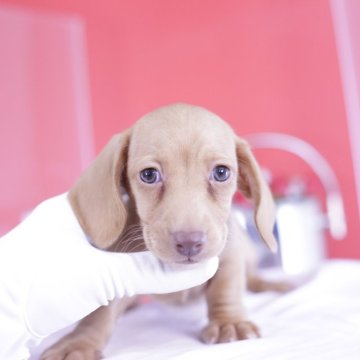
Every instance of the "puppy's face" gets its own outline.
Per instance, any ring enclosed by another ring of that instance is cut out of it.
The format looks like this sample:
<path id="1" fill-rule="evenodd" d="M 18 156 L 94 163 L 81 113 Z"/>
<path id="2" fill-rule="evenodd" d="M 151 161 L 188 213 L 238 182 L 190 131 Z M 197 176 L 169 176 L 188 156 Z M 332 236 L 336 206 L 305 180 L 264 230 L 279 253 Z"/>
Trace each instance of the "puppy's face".
<path id="1" fill-rule="evenodd" d="M 227 236 L 227 221 L 229 217 L 232 198 L 237 186 L 238 169 L 234 134 L 229 126 L 213 114 L 199 108 L 175 108 L 161 109 L 145 117 L 134 126 L 131 137 L 127 162 L 127 176 L 131 192 L 134 198 L 143 231 L 144 239 L 148 249 L 163 261 L 183 263 L 197 262 L 219 254 L 224 247 Z"/>
<path id="2" fill-rule="evenodd" d="M 216 115 L 202 108 L 184 104 L 175 104 L 157 110 L 147 115 L 131 128 L 113 137 L 69 192 L 69 200 L 82 228 L 94 245 L 100 248 L 108 248 L 120 242 L 129 220 L 129 210 L 133 211 L 134 204 L 143 229 L 143 236 L 148 249 L 161 259 L 170 262 L 188 263 L 197 262 L 220 253 L 224 246 L 227 236 L 227 223 L 230 211 L 232 197 L 237 187 L 247 197 L 251 198 L 255 205 L 255 222 L 261 236 L 272 250 L 276 250 L 276 242 L 272 233 L 274 221 L 274 205 L 270 191 L 263 178 L 257 163 L 246 143 L 235 136 L 231 128 Z M 122 188 L 129 192 L 131 203 L 123 203 Z"/>

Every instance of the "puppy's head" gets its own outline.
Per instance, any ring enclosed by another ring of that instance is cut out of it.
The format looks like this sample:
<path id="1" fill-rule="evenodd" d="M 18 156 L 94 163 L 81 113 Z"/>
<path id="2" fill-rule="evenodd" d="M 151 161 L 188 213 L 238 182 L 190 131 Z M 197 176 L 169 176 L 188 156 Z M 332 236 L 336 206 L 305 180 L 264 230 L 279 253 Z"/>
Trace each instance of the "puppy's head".
<path id="1" fill-rule="evenodd" d="M 256 224 L 261 235 L 270 248 L 275 249 L 276 245 L 272 232 L 274 217 L 274 206 L 270 192 L 261 175 L 259 168 L 246 143 L 235 136 L 231 128 L 217 116 L 203 108 L 182 104 L 178 104 L 159 109 L 147 115 L 135 124 L 133 128 L 113 138 L 90 167 L 79 180 L 70 192 L 70 201 L 83 228 L 95 245 L 103 248 L 109 246 L 118 239 L 125 226 L 127 213 L 126 206 L 122 199 L 122 193 L 127 192 L 134 203 L 143 231 L 143 236 L 147 248 L 163 261 L 185 263 L 196 262 L 219 254 L 223 248 L 228 234 L 227 222 L 230 214 L 232 198 L 237 188 L 254 201 L 256 208 Z"/>

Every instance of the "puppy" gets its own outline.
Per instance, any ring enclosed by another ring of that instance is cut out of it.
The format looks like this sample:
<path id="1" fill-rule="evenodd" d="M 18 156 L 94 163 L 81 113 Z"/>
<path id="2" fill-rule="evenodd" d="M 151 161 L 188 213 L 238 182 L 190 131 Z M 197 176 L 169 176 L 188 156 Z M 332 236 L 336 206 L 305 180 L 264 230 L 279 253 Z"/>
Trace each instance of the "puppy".
<path id="1" fill-rule="evenodd" d="M 274 221 L 274 204 L 270 191 L 263 178 L 259 167 L 246 142 L 236 136 L 231 128 L 217 116 L 203 108 L 184 104 L 176 104 L 161 108 L 143 117 L 131 128 L 113 137 L 93 163 L 79 179 L 69 193 L 70 202 L 82 228 L 94 246 L 113 251 L 135 251 L 148 250 L 164 262 L 190 264 L 220 255 L 220 266 L 216 274 L 206 285 L 171 297 L 183 299 L 195 293 L 205 293 L 208 309 L 209 322 L 200 335 L 204 343 L 221 343 L 250 338 L 259 336 L 259 329 L 248 318 L 243 305 L 243 297 L 247 276 L 253 290 L 267 289 L 269 284 L 258 280 L 251 271 L 254 263 L 254 256 L 246 235 L 238 225 L 232 212 L 232 198 L 237 189 L 253 201 L 255 206 L 255 222 L 260 235 L 271 250 L 275 252 L 277 245 L 272 232 Z M 76 358 L 87 359 L 97 359 L 108 340 L 117 317 L 132 303 L 133 299 L 114 300 L 109 306 L 100 308 L 81 321 L 74 331 L 47 350 L 42 356 L 43 360 Z"/>

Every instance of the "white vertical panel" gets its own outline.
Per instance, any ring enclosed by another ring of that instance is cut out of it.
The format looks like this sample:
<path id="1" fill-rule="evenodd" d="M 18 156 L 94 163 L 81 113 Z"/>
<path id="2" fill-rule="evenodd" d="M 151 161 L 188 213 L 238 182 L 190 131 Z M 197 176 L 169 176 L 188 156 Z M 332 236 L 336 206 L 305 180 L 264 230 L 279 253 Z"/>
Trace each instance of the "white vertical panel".
<path id="1" fill-rule="evenodd" d="M 19 7 L 0 5 L 0 235 L 17 223 L 22 215 L 43 199 L 52 196 L 69 189 L 84 168 L 90 163 L 94 156 L 94 150 L 90 104 L 85 27 L 81 17 L 50 12 L 37 11 Z"/>
<path id="2" fill-rule="evenodd" d="M 358 211 L 360 220 L 360 4 L 358 0 L 353 1 L 349 0 L 330 0 L 333 20 L 342 81 L 344 97 L 347 115 L 349 135 L 351 143 L 352 156 L 354 169 L 357 197 Z"/>

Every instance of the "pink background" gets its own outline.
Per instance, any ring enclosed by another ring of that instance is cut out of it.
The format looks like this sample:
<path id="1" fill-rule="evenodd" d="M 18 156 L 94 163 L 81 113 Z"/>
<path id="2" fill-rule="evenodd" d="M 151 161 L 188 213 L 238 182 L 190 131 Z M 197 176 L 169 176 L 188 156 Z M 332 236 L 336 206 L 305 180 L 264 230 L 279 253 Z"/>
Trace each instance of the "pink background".
<path id="1" fill-rule="evenodd" d="M 105 1 L 83 0 L 9 0 L 0 2 L 0 30 L 1 50 L 0 63 L 0 129 L 1 151 L 0 157 L 1 179 L 0 212 L 2 229 L 7 229 L 15 223 L 20 212 L 25 211 L 42 199 L 67 189 L 96 152 L 100 150 L 113 134 L 129 126 L 143 114 L 161 105 L 181 101 L 202 105 L 219 114 L 233 126 L 239 135 L 266 131 L 287 133 L 304 139 L 318 149 L 336 172 L 344 199 L 349 231 L 345 241 L 339 242 L 328 239 L 329 254 L 333 257 L 360 257 L 360 229 L 355 178 L 341 75 L 330 2 L 325 0 L 239 0 L 219 2 L 214 0 L 175 1 L 159 0 Z M 300 173 L 310 179 L 314 190 L 322 200 L 325 194 L 310 169 L 297 158 L 275 151 L 257 151 L 258 159 L 277 176 L 285 177 Z M 360 9 L 354 5 L 355 14 L 360 21 Z"/>

